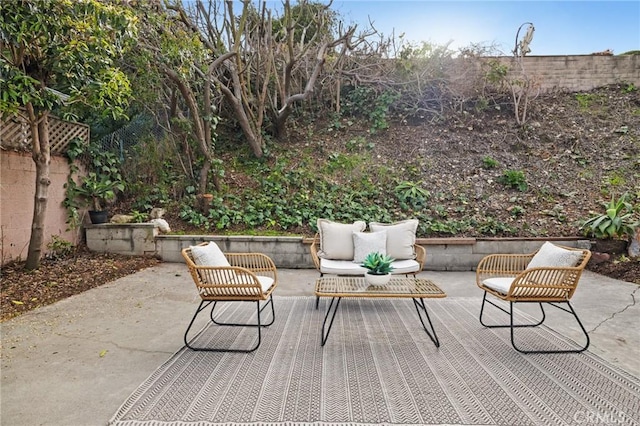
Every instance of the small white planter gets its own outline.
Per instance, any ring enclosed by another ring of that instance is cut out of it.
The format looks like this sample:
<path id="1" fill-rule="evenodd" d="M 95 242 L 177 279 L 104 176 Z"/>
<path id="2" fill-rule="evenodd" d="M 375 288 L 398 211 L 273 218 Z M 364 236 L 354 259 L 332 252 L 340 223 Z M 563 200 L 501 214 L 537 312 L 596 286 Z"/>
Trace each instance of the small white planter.
<path id="1" fill-rule="evenodd" d="M 369 273 L 365 273 L 364 278 L 365 276 L 365 280 L 369 285 L 378 286 L 382 286 L 387 285 L 391 278 L 391 273 L 384 275 L 374 275 Z"/>

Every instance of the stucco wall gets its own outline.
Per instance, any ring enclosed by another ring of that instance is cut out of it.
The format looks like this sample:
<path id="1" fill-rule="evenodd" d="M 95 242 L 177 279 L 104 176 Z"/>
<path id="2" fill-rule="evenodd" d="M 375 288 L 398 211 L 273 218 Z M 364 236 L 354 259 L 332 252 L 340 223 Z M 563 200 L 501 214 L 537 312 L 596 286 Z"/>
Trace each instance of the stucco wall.
<path id="1" fill-rule="evenodd" d="M 31 225 L 33 214 L 35 187 L 35 165 L 30 154 L 1 150 L 0 156 L 0 253 L 2 264 L 13 259 L 26 259 L 31 231 Z M 75 244 L 78 240 L 79 233 L 66 231 L 66 211 L 61 204 L 64 198 L 64 185 L 70 172 L 66 159 L 62 157 L 52 157 L 49 194 L 45 224 L 44 251 L 53 234 Z"/>

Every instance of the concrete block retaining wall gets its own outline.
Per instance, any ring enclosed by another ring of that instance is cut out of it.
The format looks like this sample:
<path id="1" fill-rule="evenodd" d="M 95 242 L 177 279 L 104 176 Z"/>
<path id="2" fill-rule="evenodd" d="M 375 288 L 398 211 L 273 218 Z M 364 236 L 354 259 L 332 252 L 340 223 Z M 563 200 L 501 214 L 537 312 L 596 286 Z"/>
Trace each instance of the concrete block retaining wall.
<path id="1" fill-rule="evenodd" d="M 93 251 L 131 255 L 157 255 L 158 253 L 156 238 L 159 234 L 158 227 L 151 223 L 135 224 L 109 224 L 91 225 L 87 225 L 85 229 L 86 235 L 86 243 L 88 248 Z"/>
<path id="2" fill-rule="evenodd" d="M 87 245 L 92 251 L 117 253 L 132 255 L 155 255 L 166 262 L 184 262 L 180 253 L 183 248 L 205 241 L 215 241 L 224 252 L 257 252 L 264 253 L 271 257 L 278 268 L 303 269 L 312 269 L 313 265 L 309 252 L 311 238 L 299 237 L 233 236 L 198 235 L 159 235 L 158 229 L 152 224 L 106 224 L 88 226 L 86 230 Z M 481 259 L 488 254 L 503 253 L 523 254 L 535 252 L 544 241 L 550 240 L 557 244 L 573 247 L 590 248 L 591 244 L 589 240 L 574 238 L 501 239 L 451 238 L 424 238 L 416 241 L 428 251 L 424 270 L 459 271 L 473 270 Z"/>

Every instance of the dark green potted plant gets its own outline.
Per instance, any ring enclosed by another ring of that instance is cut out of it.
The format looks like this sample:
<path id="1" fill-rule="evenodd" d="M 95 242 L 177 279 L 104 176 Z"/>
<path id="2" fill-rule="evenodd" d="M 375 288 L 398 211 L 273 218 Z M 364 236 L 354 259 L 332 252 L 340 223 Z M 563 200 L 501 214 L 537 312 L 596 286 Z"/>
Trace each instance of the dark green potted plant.
<path id="1" fill-rule="evenodd" d="M 639 225 L 639 221 L 635 221 L 633 217 L 633 207 L 627 200 L 628 194 L 624 193 L 617 201 L 613 195 L 609 202 L 603 204 L 605 209 L 604 213 L 594 216 L 584 222 L 582 228 L 585 235 L 596 239 L 595 243 L 594 250 L 599 252 L 616 253 L 620 253 L 624 252 L 629 240 L 634 234 L 636 229 Z"/>
<path id="2" fill-rule="evenodd" d="M 371 285 L 384 285 L 388 283 L 391 277 L 391 273 L 394 269 L 392 264 L 395 259 L 391 258 L 391 257 L 378 252 L 372 252 L 367 255 L 361 265 L 368 270 L 365 274 L 365 280 Z"/>
<path id="3" fill-rule="evenodd" d="M 124 182 L 113 180 L 103 175 L 101 176 L 94 172 L 90 172 L 86 176 L 81 178 L 80 183 L 74 190 L 75 196 L 83 200 L 89 209 L 89 213 L 92 223 L 106 223 L 108 215 L 106 209 L 107 204 L 115 199 L 117 191 L 124 191 Z"/>

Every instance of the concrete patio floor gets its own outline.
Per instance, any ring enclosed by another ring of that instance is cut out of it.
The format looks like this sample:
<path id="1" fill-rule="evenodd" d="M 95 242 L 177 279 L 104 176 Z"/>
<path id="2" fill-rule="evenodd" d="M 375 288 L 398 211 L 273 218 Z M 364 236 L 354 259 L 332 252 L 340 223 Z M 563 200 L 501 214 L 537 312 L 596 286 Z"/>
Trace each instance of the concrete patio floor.
<path id="1" fill-rule="evenodd" d="M 59 425 L 72 426 L 105 425 L 121 404 L 150 374 L 182 346 L 183 333 L 198 303 L 195 288 L 185 266 L 179 263 L 164 263 L 2 323 L 2 350 L 0 392 L 0 425 Z M 640 378 L 640 302 L 640 286 L 585 272 L 572 302 L 591 337 L 590 351 L 615 366 Z M 474 272 L 446 272 L 426 271 L 419 275 L 435 282 L 451 297 L 477 297 L 479 313 L 482 293 L 476 286 Z M 280 269 L 276 296 L 312 296 L 317 273 L 313 270 Z M 579 328 L 555 309 L 548 309 L 548 321 L 565 335 L 580 341 Z M 518 305 L 519 310 L 529 311 L 531 307 Z"/>

